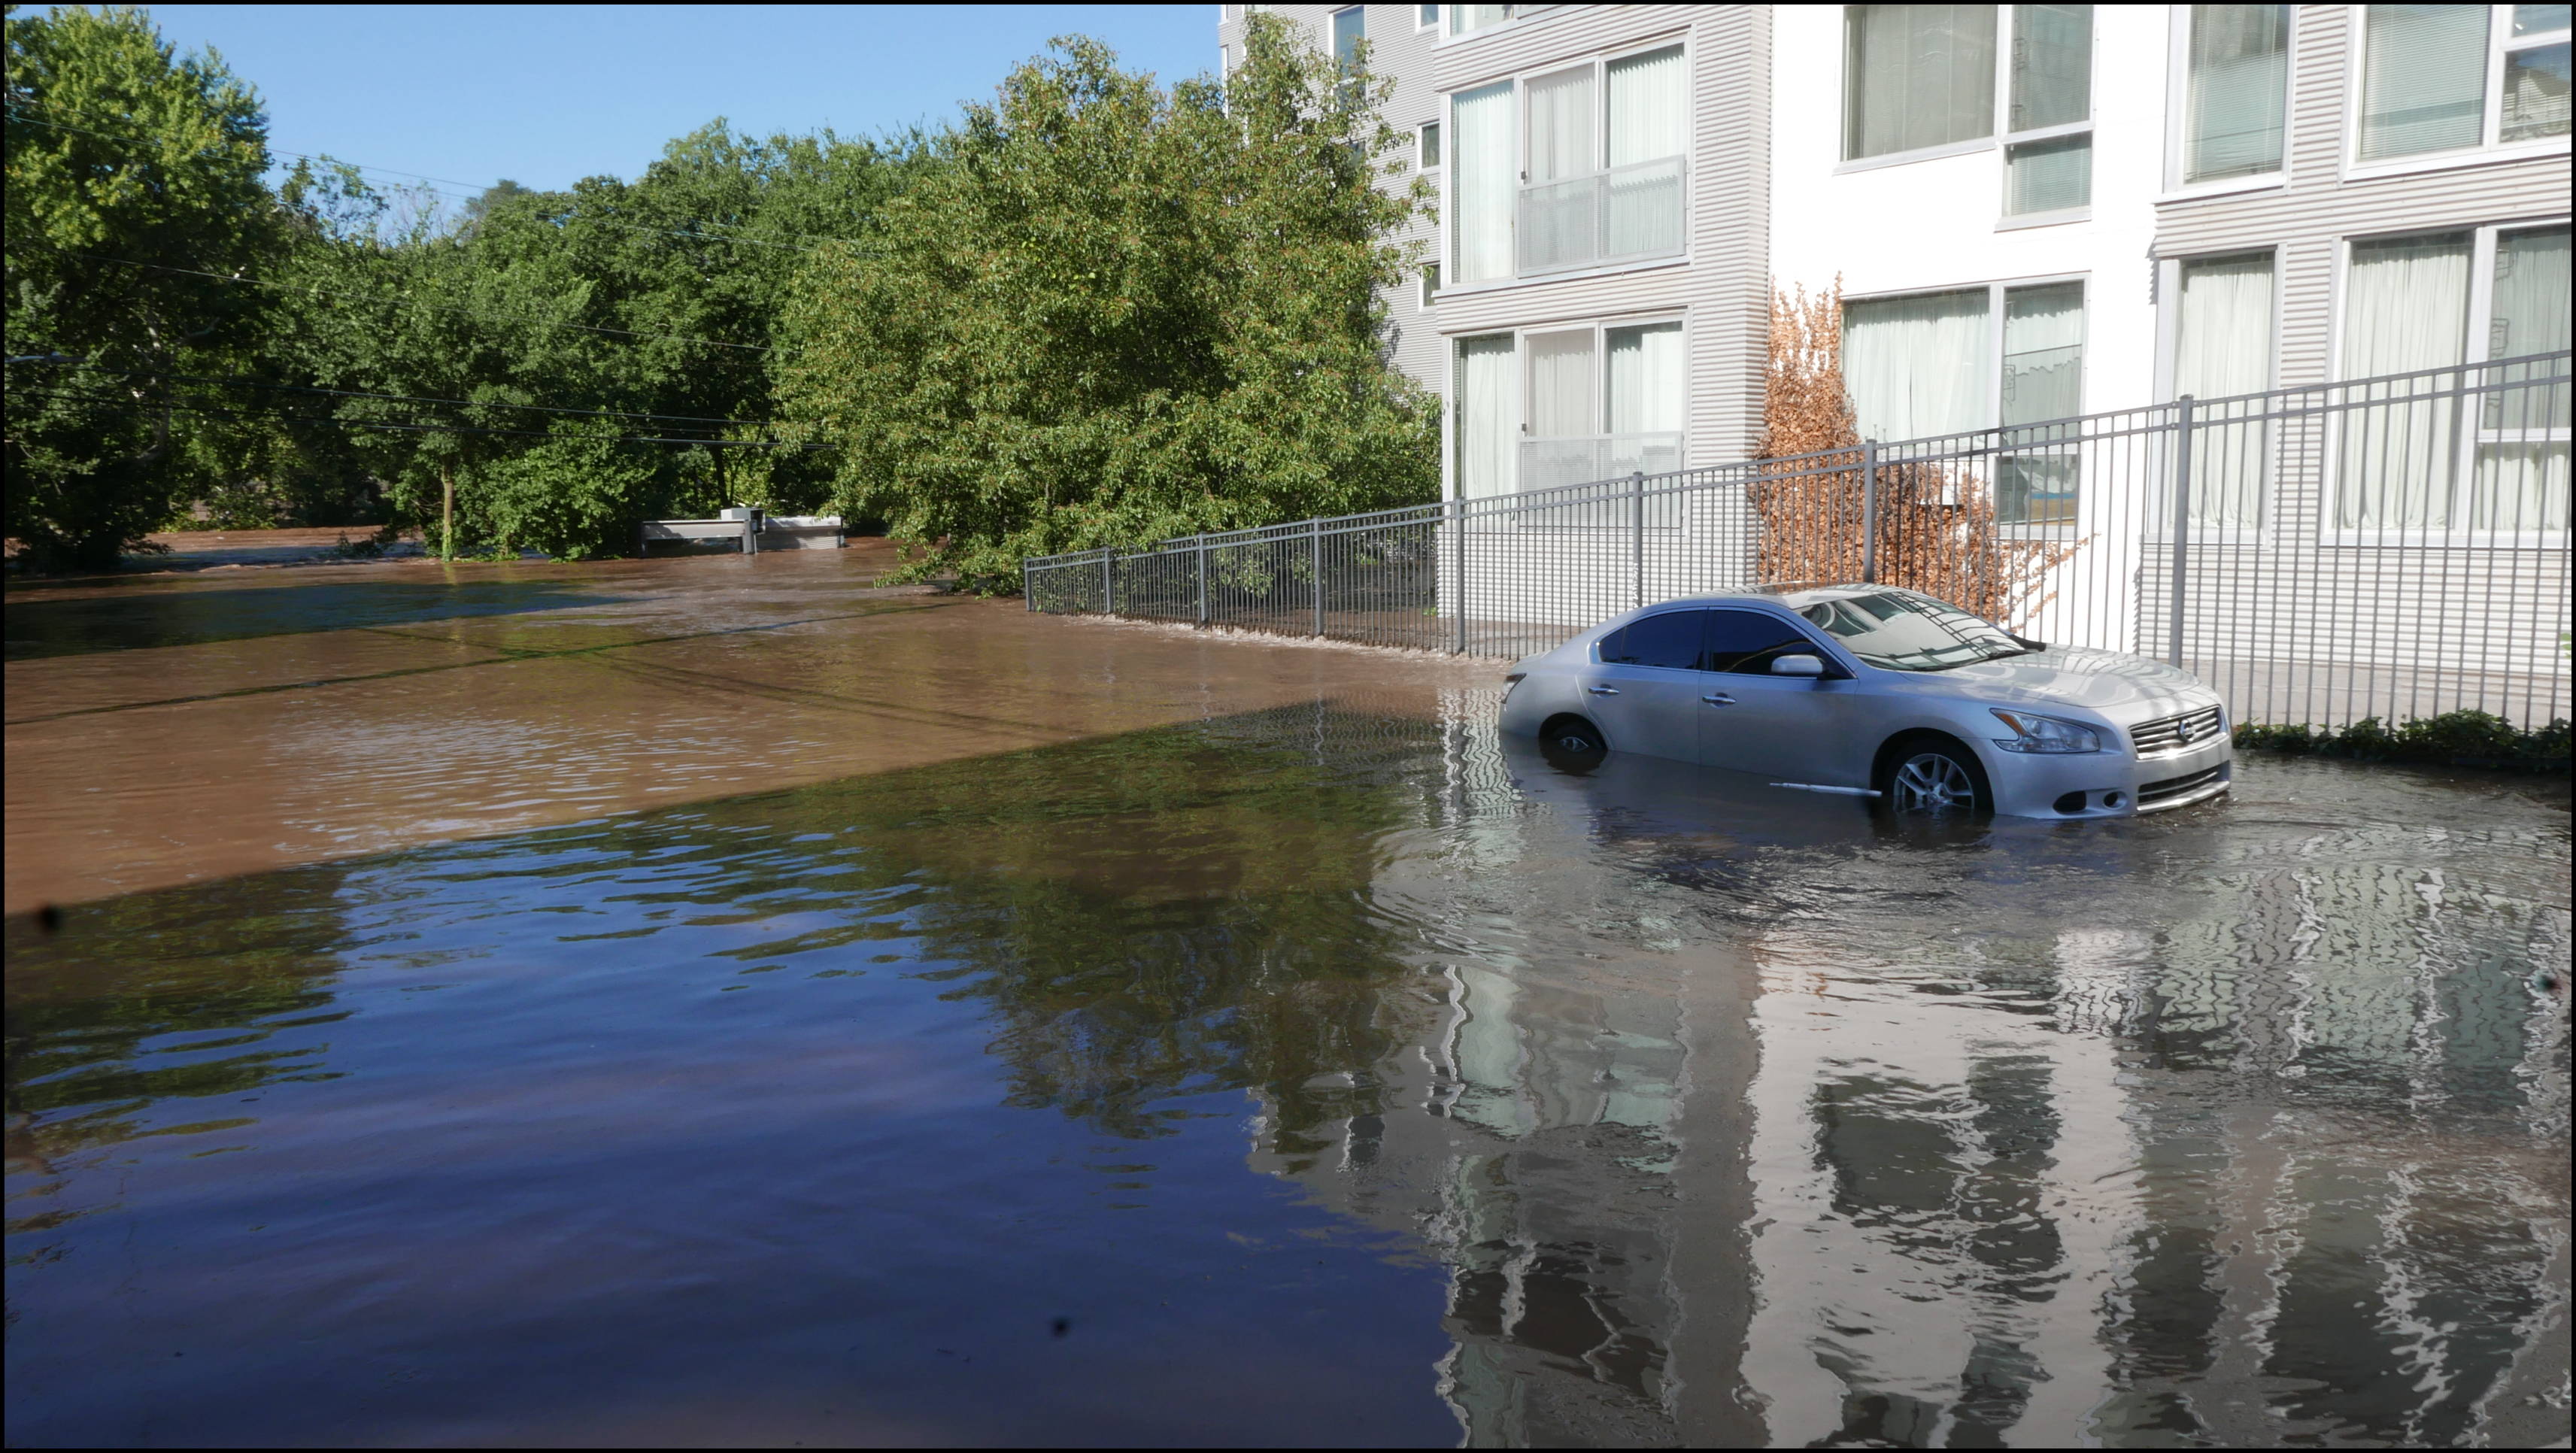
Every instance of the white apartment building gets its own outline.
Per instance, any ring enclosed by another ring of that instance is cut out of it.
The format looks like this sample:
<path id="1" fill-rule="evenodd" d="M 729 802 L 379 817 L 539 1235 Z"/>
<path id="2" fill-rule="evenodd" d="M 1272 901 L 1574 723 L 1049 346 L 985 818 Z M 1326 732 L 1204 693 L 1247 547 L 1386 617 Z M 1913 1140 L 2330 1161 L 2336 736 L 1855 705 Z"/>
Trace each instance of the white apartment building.
<path id="1" fill-rule="evenodd" d="M 1447 492 L 1469 497 L 1747 458 L 1758 441 L 1770 288 L 1844 289 L 1846 377 L 1865 436 L 1894 440 L 2560 349 L 2568 347 L 2569 7 L 2561 5 L 2088 6 L 2084 5 L 1301 5 L 1272 7 L 1344 53 L 1364 34 L 1375 69 L 1397 81 L 1387 119 L 1416 138 L 1407 165 L 1437 179 L 1441 215 L 1425 233 L 1436 274 L 1388 299 L 1393 358 L 1445 400 Z M 2486 444 L 2449 499 L 2397 488 L 2342 500 L 2339 525 L 2401 531 L 2502 511 L 2563 537 L 2569 504 L 2564 429 Z M 2075 517 L 2074 482 L 2036 472 L 1996 481 L 1999 519 L 2036 525 Z M 2204 505 L 2219 527 L 2260 504 L 2251 491 Z M 1239 55 L 1243 5 L 1220 6 L 1220 47 Z"/>

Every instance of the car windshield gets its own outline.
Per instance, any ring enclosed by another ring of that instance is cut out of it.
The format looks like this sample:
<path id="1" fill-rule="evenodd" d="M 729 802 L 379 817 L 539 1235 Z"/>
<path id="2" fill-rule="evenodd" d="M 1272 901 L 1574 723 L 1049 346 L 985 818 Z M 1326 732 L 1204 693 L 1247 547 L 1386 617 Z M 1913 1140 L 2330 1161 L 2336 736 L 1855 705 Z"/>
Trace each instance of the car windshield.
<path id="1" fill-rule="evenodd" d="M 1889 590 L 1867 595 L 1818 602 L 1801 611 L 1805 618 L 1835 636 L 1848 651 L 1870 666 L 1899 671 L 1937 671 L 2017 655 L 2037 648 L 2000 627 L 1949 604 L 1908 591 Z"/>

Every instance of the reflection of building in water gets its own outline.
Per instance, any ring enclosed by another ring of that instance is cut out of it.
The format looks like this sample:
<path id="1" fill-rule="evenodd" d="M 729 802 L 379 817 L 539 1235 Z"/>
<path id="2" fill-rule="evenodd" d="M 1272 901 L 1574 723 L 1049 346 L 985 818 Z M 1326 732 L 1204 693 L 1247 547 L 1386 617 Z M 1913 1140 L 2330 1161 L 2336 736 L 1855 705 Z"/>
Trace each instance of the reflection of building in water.
<path id="1" fill-rule="evenodd" d="M 1474 1446 L 1576 1442 L 2264 1445 L 2302 1436 L 2443 1444 L 2564 1436 L 2567 1022 L 2529 967 L 2567 964 L 2567 915 L 2545 882 L 2518 896 L 2460 892 L 2386 843 L 2319 841 L 2229 869 L 2220 895 L 2101 834 L 2084 881 L 2019 907 L 1987 886 L 1927 913 L 1919 905 L 2033 845 L 1965 842 L 1919 854 L 1845 823 L 1822 845 L 1733 842 L 1724 815 L 1600 778 L 1570 798 L 1516 790 L 1481 731 L 1452 725 L 1416 826 L 1372 890 L 1422 945 L 1408 994 L 1431 1011 L 1335 1134 L 1263 1135 L 1254 1159 L 1351 1214 L 1425 1244 L 1450 1268 L 1444 1326 L 1456 1345 L 1435 1374 Z M 2007 906 L 1987 923 L 1960 925 L 1961 903 Z"/>

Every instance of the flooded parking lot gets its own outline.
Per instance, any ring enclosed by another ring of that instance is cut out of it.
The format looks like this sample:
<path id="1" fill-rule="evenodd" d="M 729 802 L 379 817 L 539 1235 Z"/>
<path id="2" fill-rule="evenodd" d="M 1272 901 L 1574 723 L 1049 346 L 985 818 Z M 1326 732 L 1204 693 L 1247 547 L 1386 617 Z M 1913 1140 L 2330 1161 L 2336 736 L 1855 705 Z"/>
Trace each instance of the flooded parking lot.
<path id="1" fill-rule="evenodd" d="M 847 560 L 789 557 L 485 570 L 454 595 L 433 566 L 355 567 L 267 579 L 9 597 L 10 1440 L 18 1444 L 904 1442 L 2253 1446 L 2534 1444 L 2567 1438 L 2569 813 L 2561 784 L 2249 760 L 2233 802 L 2127 823 L 1894 826 L 1857 803 L 1649 761 L 1570 771 L 1492 733 L 1494 668 L 1029 617 L 1010 604 L 879 593 Z"/>

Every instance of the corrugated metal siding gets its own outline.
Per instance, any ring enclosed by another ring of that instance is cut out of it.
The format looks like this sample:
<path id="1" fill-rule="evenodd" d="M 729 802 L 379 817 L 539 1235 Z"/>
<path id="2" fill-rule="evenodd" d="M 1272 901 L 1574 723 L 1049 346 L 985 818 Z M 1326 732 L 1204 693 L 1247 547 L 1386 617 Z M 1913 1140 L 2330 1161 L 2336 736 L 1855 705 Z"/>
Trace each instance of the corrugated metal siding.
<path id="1" fill-rule="evenodd" d="M 1598 276 L 1529 282 L 1445 295 L 1438 308 L 1440 332 L 1453 336 L 1652 313 L 1680 314 L 1685 320 L 1688 354 L 1688 463 L 1695 465 L 1743 459 L 1758 439 L 1769 286 L 1770 16 L 1767 6 L 1579 6 L 1494 32 L 1449 41 L 1433 49 L 1432 77 L 1442 95 L 1591 55 L 1671 39 L 1690 44 L 1693 140 L 1688 259 Z"/>
<path id="2" fill-rule="evenodd" d="M 2157 252 L 2163 258 L 2273 247 L 2281 251 L 2277 274 L 2281 288 L 2280 383 L 2319 382 L 2331 377 L 2335 263 L 2343 239 L 2415 229 L 2463 228 L 2519 219 L 2567 215 L 2570 204 L 2569 164 L 2565 155 L 2468 164 L 2406 175 L 2346 181 L 2348 100 L 2355 20 L 2350 6 L 2302 6 L 2297 9 L 2288 183 L 2283 188 L 2160 205 Z"/>

